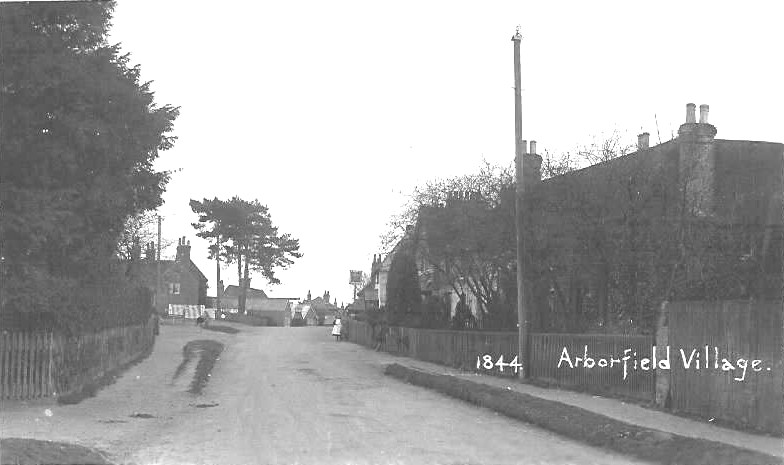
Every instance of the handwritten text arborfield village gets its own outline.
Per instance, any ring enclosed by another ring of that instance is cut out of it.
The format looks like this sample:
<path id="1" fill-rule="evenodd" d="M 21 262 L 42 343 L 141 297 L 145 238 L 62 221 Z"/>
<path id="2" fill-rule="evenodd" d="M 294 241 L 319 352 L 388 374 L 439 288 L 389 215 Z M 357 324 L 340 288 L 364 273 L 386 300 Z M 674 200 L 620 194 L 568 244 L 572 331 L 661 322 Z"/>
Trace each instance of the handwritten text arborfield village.
<path id="1" fill-rule="evenodd" d="M 660 369 L 669 370 L 671 366 L 670 361 L 671 349 L 669 345 L 665 349 L 666 356 L 657 359 L 657 346 L 652 346 L 651 357 L 638 357 L 637 352 L 630 348 L 625 349 L 619 358 L 591 356 L 586 344 L 581 358 L 578 354 L 571 358 L 567 347 L 563 348 L 557 367 L 567 366 L 571 368 L 581 367 L 589 369 L 594 367 L 603 368 L 611 368 L 617 364 L 623 367 L 623 380 L 627 379 L 629 369 L 645 371 Z M 733 371 L 734 381 L 745 381 L 749 365 L 754 372 L 771 371 L 770 367 L 762 367 L 762 360 L 749 360 L 745 358 L 732 359 L 728 357 L 719 358 L 719 348 L 707 346 L 703 348 L 694 348 L 690 350 L 678 349 L 678 355 L 684 369 L 707 369 L 720 370 L 726 372 Z"/>

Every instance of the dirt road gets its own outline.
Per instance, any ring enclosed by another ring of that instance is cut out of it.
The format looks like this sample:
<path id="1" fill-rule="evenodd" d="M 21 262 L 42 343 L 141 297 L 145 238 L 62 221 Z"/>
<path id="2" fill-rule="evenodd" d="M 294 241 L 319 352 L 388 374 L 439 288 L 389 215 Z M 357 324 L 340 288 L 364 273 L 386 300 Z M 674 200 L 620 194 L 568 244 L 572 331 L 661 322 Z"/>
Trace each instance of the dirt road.
<path id="1" fill-rule="evenodd" d="M 492 412 L 383 376 L 383 367 L 396 359 L 346 342 L 336 343 L 329 335 L 330 327 L 288 328 L 257 328 L 237 326 L 242 331 L 235 335 L 200 330 L 194 327 L 163 326 L 153 354 L 94 397 L 72 406 L 56 406 L 46 402 L 3 404 L 1 436 L 68 441 L 109 451 L 117 463 L 156 464 L 467 464 L 553 464 L 628 464 L 632 460 L 560 438 L 548 432 L 506 418 Z M 193 339 L 214 339 L 226 346 L 201 397 L 187 393 L 195 362 L 175 381 L 171 379 L 182 358 L 183 345 Z"/>

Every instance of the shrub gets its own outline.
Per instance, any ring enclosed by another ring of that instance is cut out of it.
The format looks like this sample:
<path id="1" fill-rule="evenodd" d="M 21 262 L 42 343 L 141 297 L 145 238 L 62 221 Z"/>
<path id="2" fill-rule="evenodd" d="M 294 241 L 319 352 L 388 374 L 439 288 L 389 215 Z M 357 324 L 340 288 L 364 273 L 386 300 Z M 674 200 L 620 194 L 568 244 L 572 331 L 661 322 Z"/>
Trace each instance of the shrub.
<path id="1" fill-rule="evenodd" d="M 141 324 L 148 320 L 153 311 L 151 291 L 136 284 L 120 272 L 109 272 L 88 284 L 72 279 L 58 278 L 34 272 L 20 275 L 11 275 L 3 285 L 3 301 L 0 307 L 0 322 L 4 328 L 27 330 L 57 329 L 69 334 L 93 332 L 108 328 Z"/>
<path id="2" fill-rule="evenodd" d="M 395 255 L 390 265 L 387 288 L 388 292 L 388 301 L 387 306 L 389 323 L 396 325 L 402 325 L 404 321 L 412 321 L 421 311 L 421 290 L 419 284 L 417 267 L 412 252 L 404 249 Z"/>

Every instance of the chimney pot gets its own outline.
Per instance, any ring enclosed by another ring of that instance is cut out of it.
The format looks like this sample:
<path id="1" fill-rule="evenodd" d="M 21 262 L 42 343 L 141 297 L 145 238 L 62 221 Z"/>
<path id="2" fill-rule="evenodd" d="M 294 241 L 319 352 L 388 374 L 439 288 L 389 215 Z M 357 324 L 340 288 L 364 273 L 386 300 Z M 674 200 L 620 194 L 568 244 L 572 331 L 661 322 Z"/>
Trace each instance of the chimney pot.
<path id="1" fill-rule="evenodd" d="M 709 105 L 705 104 L 701 104 L 703 105 L 700 105 L 700 118 L 699 123 L 702 124 L 708 124 Z"/>
<path id="2" fill-rule="evenodd" d="M 522 140 L 521 144 L 522 146 L 523 153 L 526 153 L 527 151 L 528 145 L 528 141 L 526 140 Z"/>
<path id="3" fill-rule="evenodd" d="M 649 136 L 650 136 L 648 132 L 644 132 L 644 133 L 638 135 L 638 150 L 643 150 L 649 148 Z"/>
<path id="4" fill-rule="evenodd" d="M 687 109 L 686 118 L 686 122 L 687 124 L 691 124 L 696 123 L 696 119 L 695 115 L 696 105 L 693 103 L 689 103 L 686 105 Z"/>
<path id="5" fill-rule="evenodd" d="M 534 140 L 530 141 L 529 146 L 530 147 L 529 152 L 530 154 L 535 155 L 536 153 L 536 141 L 532 141 Z"/>

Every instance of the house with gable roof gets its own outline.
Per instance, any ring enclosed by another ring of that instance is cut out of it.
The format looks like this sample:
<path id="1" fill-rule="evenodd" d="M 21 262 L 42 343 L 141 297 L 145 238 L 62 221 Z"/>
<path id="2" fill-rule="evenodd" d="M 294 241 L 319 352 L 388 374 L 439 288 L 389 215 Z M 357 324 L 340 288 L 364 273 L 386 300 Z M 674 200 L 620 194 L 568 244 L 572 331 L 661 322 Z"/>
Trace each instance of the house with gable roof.
<path id="1" fill-rule="evenodd" d="M 140 260 L 137 266 L 137 279 L 146 287 L 156 294 L 155 309 L 161 315 L 165 315 L 170 305 L 207 305 L 207 278 L 195 264 L 190 259 L 190 242 L 183 237 L 178 240 L 175 259 L 155 261 L 155 250 L 148 246 L 146 260 Z"/>
<path id="2" fill-rule="evenodd" d="M 330 291 L 325 291 L 323 295 L 312 298 L 312 294 L 309 290 L 306 299 L 302 301 L 299 307 L 303 317 L 307 322 L 310 314 L 310 318 L 315 318 L 315 325 L 331 324 L 339 310 L 335 302 L 330 302 Z M 307 305 L 308 309 L 304 310 Z"/>

